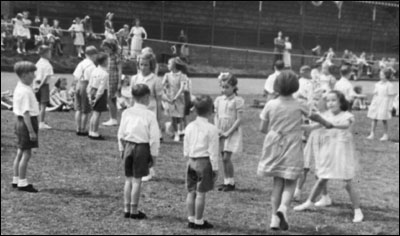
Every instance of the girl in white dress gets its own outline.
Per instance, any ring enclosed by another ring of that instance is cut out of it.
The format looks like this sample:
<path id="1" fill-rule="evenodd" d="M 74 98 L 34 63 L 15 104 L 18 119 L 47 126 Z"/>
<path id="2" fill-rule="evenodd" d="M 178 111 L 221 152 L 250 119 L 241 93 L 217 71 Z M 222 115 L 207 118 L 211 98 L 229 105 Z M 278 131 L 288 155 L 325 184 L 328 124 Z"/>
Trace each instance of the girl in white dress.
<path id="1" fill-rule="evenodd" d="M 380 81 L 375 85 L 374 94 L 368 113 L 368 118 L 372 119 L 371 132 L 367 139 L 373 140 L 375 136 L 375 132 L 378 121 L 382 121 L 384 126 L 384 136 L 379 140 L 384 141 L 389 141 L 388 128 L 388 122 L 386 122 L 392 118 L 392 112 L 391 114 L 394 99 L 397 93 L 393 85 L 389 80 L 393 77 L 393 72 L 390 68 L 386 68 L 380 71 Z"/>
<path id="2" fill-rule="evenodd" d="M 354 116 L 348 112 L 349 106 L 344 95 L 338 91 L 332 91 L 327 94 L 327 106 L 329 110 L 322 114 L 323 117 L 333 124 L 333 129 L 325 129 L 321 128 L 319 139 L 319 147 L 310 154 L 314 155 L 316 163 L 316 173 L 318 180 L 314 186 L 311 193 L 306 202 L 294 208 L 295 211 L 302 211 L 314 206 L 314 202 L 330 179 L 344 180 L 346 184 L 345 187 L 352 201 L 354 212 L 354 223 L 362 222 L 363 216 L 360 206 L 360 201 L 359 196 L 352 181 L 356 174 L 358 166 L 355 150 L 354 140 L 351 129 L 355 121 Z M 312 125 L 307 128 L 320 128 L 320 125 Z M 311 141 L 308 145 L 314 145 Z"/>
<path id="3" fill-rule="evenodd" d="M 238 81 L 236 77 L 230 73 L 222 73 L 219 77 L 221 88 L 222 86 L 222 96 L 217 97 L 214 103 L 216 112 L 215 119 L 215 124 L 220 131 L 220 146 L 222 154 L 224 175 L 224 183 L 218 187 L 218 190 L 226 192 L 235 190 L 234 169 L 231 158 L 233 153 L 238 153 L 242 152 L 243 146 L 243 136 L 241 127 L 242 117 L 244 106 L 244 99 L 238 96 L 237 95 L 238 88 L 237 87 Z"/>
<path id="4" fill-rule="evenodd" d="M 131 45 L 131 57 L 136 58 L 140 53 L 142 49 L 143 39 L 143 33 L 144 35 L 144 39 L 147 39 L 147 33 L 144 28 L 140 26 L 140 21 L 141 20 L 137 19 L 135 21 L 135 26 L 132 27 L 130 34 L 132 36 Z"/>
<path id="5" fill-rule="evenodd" d="M 289 40 L 289 37 L 285 37 L 285 49 L 283 55 L 283 59 L 285 66 L 285 68 L 291 68 L 291 55 L 290 51 L 292 50 L 292 44 Z"/>
<path id="6" fill-rule="evenodd" d="M 79 57 L 83 57 L 84 52 L 83 51 L 83 46 L 85 45 L 84 34 L 84 26 L 79 17 L 76 17 L 75 22 L 69 29 L 69 31 L 73 32 L 71 34 L 74 40 L 74 42 L 73 43 L 76 48 L 78 56 Z"/>
<path id="7" fill-rule="evenodd" d="M 16 39 L 17 37 L 17 50 L 18 54 L 21 54 L 23 49 L 23 40 L 27 39 L 26 38 L 25 29 L 24 27 L 23 16 L 21 13 L 18 13 L 16 17 L 12 21 L 14 25 L 13 30 L 13 35 Z"/>

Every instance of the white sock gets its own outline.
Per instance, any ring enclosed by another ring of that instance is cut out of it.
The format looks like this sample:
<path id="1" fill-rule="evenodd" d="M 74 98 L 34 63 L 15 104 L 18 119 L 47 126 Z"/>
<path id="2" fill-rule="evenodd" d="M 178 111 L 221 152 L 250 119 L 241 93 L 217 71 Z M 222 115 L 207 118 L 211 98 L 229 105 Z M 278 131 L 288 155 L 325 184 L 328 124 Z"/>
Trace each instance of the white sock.
<path id="1" fill-rule="evenodd" d="M 360 208 L 356 209 L 354 209 L 355 216 L 356 215 L 362 214 L 362 212 Z"/>
<path id="2" fill-rule="evenodd" d="M 195 216 L 189 216 L 188 219 L 189 222 L 191 223 L 195 223 Z"/>
<path id="3" fill-rule="evenodd" d="M 224 180 L 224 185 L 228 185 L 229 184 L 229 180 L 230 179 L 226 178 Z"/>
<path id="4" fill-rule="evenodd" d="M 18 175 L 16 178 L 14 175 L 12 182 L 12 184 L 18 184 L 19 180 L 19 179 Z"/>
<path id="5" fill-rule="evenodd" d="M 235 185 L 235 182 L 234 178 L 229 178 L 229 184 L 231 185 Z"/>
<path id="6" fill-rule="evenodd" d="M 24 187 L 28 186 L 28 182 L 27 179 L 19 179 L 18 182 L 18 187 Z"/>
<path id="7" fill-rule="evenodd" d="M 195 219 L 194 223 L 197 225 L 203 225 L 204 223 L 204 219 L 200 219 L 200 220 Z"/>

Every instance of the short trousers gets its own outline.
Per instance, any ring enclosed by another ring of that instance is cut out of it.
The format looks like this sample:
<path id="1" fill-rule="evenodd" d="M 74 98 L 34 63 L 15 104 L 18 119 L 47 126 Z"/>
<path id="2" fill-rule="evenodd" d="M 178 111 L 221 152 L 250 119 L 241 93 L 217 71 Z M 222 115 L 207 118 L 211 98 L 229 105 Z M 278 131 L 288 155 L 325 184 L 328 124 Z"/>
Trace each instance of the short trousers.
<path id="1" fill-rule="evenodd" d="M 100 98 L 93 106 L 93 111 L 100 112 L 104 112 L 108 110 L 107 105 L 107 101 L 108 97 L 107 99 L 108 93 L 106 89 L 103 94 Z"/>
<path id="2" fill-rule="evenodd" d="M 79 81 L 78 89 L 77 90 L 75 94 L 75 111 L 79 111 L 85 114 L 87 114 L 91 112 L 91 108 L 87 92 L 88 81 Z"/>
<path id="3" fill-rule="evenodd" d="M 26 125 L 22 116 L 18 116 L 15 125 L 15 133 L 17 137 L 17 148 L 23 150 L 31 149 L 34 148 L 38 148 L 38 140 L 34 141 L 31 141 L 30 138 L 29 131 Z M 36 116 L 32 116 L 34 117 L 31 117 L 31 122 L 34 130 L 37 136 L 38 136 L 38 120 Z"/>
<path id="4" fill-rule="evenodd" d="M 199 158 L 190 158 L 188 162 L 187 169 L 186 182 L 187 188 L 189 192 L 198 191 L 196 192 L 204 193 L 210 191 L 214 188 L 214 175 L 209 157 L 203 157 Z"/>
<path id="5" fill-rule="evenodd" d="M 37 101 L 41 104 L 48 104 L 50 100 L 50 95 L 49 84 L 46 83 L 45 85 L 44 83 L 36 93 L 35 96 L 36 94 Z"/>
<path id="6" fill-rule="evenodd" d="M 150 150 L 150 144 L 146 143 L 139 144 L 126 141 L 124 141 L 124 155 L 123 153 L 124 158 L 125 174 L 126 177 L 141 178 L 149 175 L 149 168 L 151 163 L 153 162 Z"/>

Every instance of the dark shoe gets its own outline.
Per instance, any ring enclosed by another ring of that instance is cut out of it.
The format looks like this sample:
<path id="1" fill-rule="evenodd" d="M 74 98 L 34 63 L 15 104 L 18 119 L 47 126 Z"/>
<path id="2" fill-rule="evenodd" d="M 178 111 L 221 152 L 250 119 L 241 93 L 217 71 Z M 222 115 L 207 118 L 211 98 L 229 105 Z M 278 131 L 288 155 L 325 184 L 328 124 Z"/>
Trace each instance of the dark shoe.
<path id="1" fill-rule="evenodd" d="M 106 139 L 102 136 L 101 135 L 96 137 L 97 136 L 92 136 L 88 135 L 89 139 L 96 140 L 104 140 Z"/>
<path id="2" fill-rule="evenodd" d="M 235 185 L 232 185 L 228 184 L 230 185 L 225 185 L 225 188 L 222 189 L 223 192 L 226 192 L 235 191 Z"/>
<path id="3" fill-rule="evenodd" d="M 217 190 L 219 191 L 223 191 L 223 189 L 227 186 L 224 184 L 220 184 L 222 185 L 217 186 Z"/>
<path id="4" fill-rule="evenodd" d="M 34 186 L 30 184 L 24 187 L 18 187 L 18 190 L 21 191 L 29 192 L 33 193 L 37 193 L 39 191 L 33 187 Z"/>
<path id="5" fill-rule="evenodd" d="M 193 229 L 195 228 L 195 224 L 190 222 L 188 224 L 188 228 Z"/>
<path id="6" fill-rule="evenodd" d="M 214 227 L 214 226 L 206 221 L 205 220 L 203 225 L 200 225 L 194 224 L 194 229 L 200 230 L 211 229 Z"/>
<path id="7" fill-rule="evenodd" d="M 284 212 L 278 211 L 276 215 L 278 216 L 280 220 L 280 224 L 279 226 L 281 230 L 287 231 L 289 229 L 289 225 L 283 213 Z"/>
<path id="8" fill-rule="evenodd" d="M 131 215 L 130 212 L 124 212 L 124 218 L 130 218 Z"/>
<path id="9" fill-rule="evenodd" d="M 139 211 L 139 213 L 137 214 L 130 214 L 130 218 L 133 219 L 139 220 L 146 219 L 147 217 L 144 213 Z"/>
<path id="10" fill-rule="evenodd" d="M 12 184 L 12 188 L 16 189 L 17 187 L 18 189 L 18 185 L 16 184 Z"/>

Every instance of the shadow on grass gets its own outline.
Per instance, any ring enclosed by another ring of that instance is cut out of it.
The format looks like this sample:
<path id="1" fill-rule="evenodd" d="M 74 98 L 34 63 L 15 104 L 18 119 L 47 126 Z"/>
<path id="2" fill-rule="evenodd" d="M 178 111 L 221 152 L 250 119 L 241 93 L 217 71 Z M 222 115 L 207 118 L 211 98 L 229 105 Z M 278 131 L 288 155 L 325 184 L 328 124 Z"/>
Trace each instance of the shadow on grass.
<path id="1" fill-rule="evenodd" d="M 364 221 L 372 221 L 377 222 L 375 221 L 388 222 L 399 222 L 399 217 L 388 216 L 391 215 L 399 215 L 397 214 L 399 213 L 392 209 L 382 208 L 375 206 L 362 206 L 361 208 L 364 214 Z M 352 219 L 353 215 L 352 211 L 343 211 L 339 213 L 339 216 L 346 218 Z M 350 209 L 352 208 L 351 204 L 341 203 L 339 204 L 335 204 L 334 207 L 336 207 L 344 209 Z"/>
<path id="2" fill-rule="evenodd" d="M 117 196 L 113 196 L 101 193 L 99 194 L 95 194 L 87 190 L 83 189 L 72 189 L 54 188 L 50 188 L 46 189 L 41 189 L 40 192 L 43 193 L 48 193 L 58 195 L 62 195 L 69 196 L 77 198 L 92 198 L 96 199 L 107 198 L 118 198 Z"/>
<path id="3" fill-rule="evenodd" d="M 181 178 L 163 178 L 158 181 L 162 182 L 166 182 L 174 185 L 183 185 L 185 184 L 185 180 Z"/>
<path id="4" fill-rule="evenodd" d="M 238 188 L 234 191 L 241 193 L 248 193 L 261 194 L 265 194 L 265 192 L 260 189 L 256 188 Z"/>

